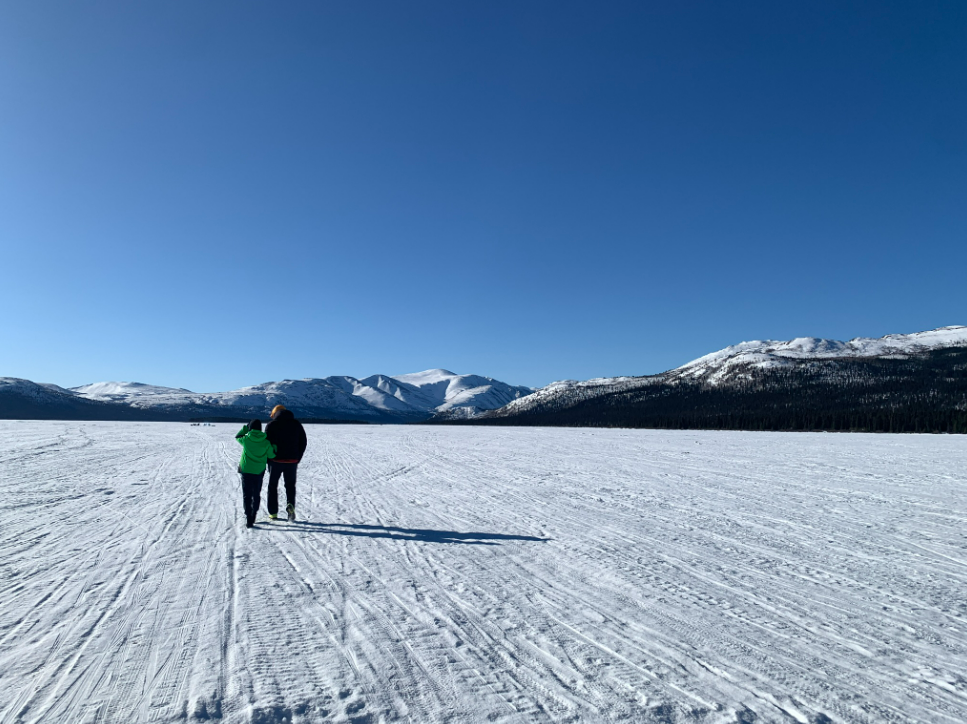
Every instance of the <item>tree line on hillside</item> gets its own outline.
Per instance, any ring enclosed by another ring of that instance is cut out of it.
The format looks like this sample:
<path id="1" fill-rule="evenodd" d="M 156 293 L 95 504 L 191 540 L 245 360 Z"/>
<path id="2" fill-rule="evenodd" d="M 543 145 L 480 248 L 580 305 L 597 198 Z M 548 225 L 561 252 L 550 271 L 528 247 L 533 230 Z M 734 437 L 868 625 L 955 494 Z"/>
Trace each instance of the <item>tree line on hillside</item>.
<path id="1" fill-rule="evenodd" d="M 518 414 L 496 414 L 462 424 L 786 431 L 830 431 L 940 433 L 967 433 L 967 348 L 954 348 L 934 351 L 906 359 L 871 358 L 861 359 L 850 358 L 797 360 L 792 367 L 768 370 L 749 367 L 730 380 L 716 385 L 701 381 L 662 382 L 657 377 L 653 383 L 602 394 L 583 391 L 580 398 L 557 398 Z"/>

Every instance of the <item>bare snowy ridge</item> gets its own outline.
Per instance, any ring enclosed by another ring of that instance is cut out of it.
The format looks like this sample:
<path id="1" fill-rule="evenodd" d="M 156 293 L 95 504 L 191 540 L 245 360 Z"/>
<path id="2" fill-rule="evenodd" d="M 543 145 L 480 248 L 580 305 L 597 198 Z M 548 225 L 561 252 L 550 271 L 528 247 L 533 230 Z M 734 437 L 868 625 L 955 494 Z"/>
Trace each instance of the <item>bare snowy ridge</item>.
<path id="1" fill-rule="evenodd" d="M 86 399 L 124 404 L 138 409 L 163 411 L 194 410 L 197 415 L 218 413 L 231 414 L 256 413 L 280 403 L 311 416 L 382 421 L 397 419 L 423 419 L 438 414 L 453 414 L 463 417 L 471 417 L 483 411 L 494 409 L 531 392 L 531 388 L 509 385 L 493 378 L 434 369 L 416 373 L 393 376 L 375 375 L 362 379 L 344 376 L 268 382 L 226 392 L 198 393 L 183 389 L 124 382 L 101 382 L 74 388 L 70 392 Z"/>

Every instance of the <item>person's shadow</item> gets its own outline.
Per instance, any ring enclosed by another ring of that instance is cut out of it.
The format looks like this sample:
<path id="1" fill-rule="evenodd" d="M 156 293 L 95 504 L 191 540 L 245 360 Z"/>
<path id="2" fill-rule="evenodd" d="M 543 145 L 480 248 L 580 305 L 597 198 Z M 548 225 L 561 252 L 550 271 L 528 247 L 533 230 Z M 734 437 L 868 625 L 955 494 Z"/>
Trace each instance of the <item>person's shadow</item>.
<path id="1" fill-rule="evenodd" d="M 283 531 L 304 531 L 308 530 L 323 534 L 352 536 L 435 543 L 487 545 L 498 545 L 502 542 L 545 542 L 551 539 L 532 536 L 477 532 L 465 532 L 425 529 L 412 529 L 390 526 L 333 523 L 329 524 L 305 521 L 278 521 L 262 527 L 272 530 Z"/>

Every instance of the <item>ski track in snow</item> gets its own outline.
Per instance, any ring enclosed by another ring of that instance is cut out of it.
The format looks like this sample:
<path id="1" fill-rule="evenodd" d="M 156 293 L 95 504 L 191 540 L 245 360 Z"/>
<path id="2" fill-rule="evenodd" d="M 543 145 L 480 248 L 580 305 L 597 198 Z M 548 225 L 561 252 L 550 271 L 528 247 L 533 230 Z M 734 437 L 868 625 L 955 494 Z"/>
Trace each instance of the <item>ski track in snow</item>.
<path id="1" fill-rule="evenodd" d="M 628 722 L 691 723 L 964 722 L 967 718 L 967 441 L 964 437 L 485 428 L 309 426 L 310 448 L 300 470 L 298 511 L 303 520 L 268 522 L 263 507 L 255 530 L 244 529 L 233 426 L 196 427 L 185 424 L 3 421 L 0 481 L 9 510 L 0 537 L 0 722 L 216 722 L 266 724 L 317 722 Z"/>

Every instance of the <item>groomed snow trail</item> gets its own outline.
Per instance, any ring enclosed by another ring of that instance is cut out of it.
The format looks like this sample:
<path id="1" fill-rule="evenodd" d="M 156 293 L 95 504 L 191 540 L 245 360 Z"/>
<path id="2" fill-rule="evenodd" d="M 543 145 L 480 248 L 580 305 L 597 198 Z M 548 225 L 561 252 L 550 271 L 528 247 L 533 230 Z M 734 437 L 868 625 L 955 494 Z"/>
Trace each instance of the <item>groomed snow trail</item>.
<path id="1" fill-rule="evenodd" d="M 967 441 L 965 437 L 353 426 L 309 427 L 310 449 L 300 468 L 298 523 L 261 520 L 252 531 L 243 527 L 234 426 L 0 421 L 0 484 L 7 510 L 0 538 L 0 722 L 215 722 L 263 724 L 322 722 L 633 722 L 690 723 L 967 722 Z"/>

